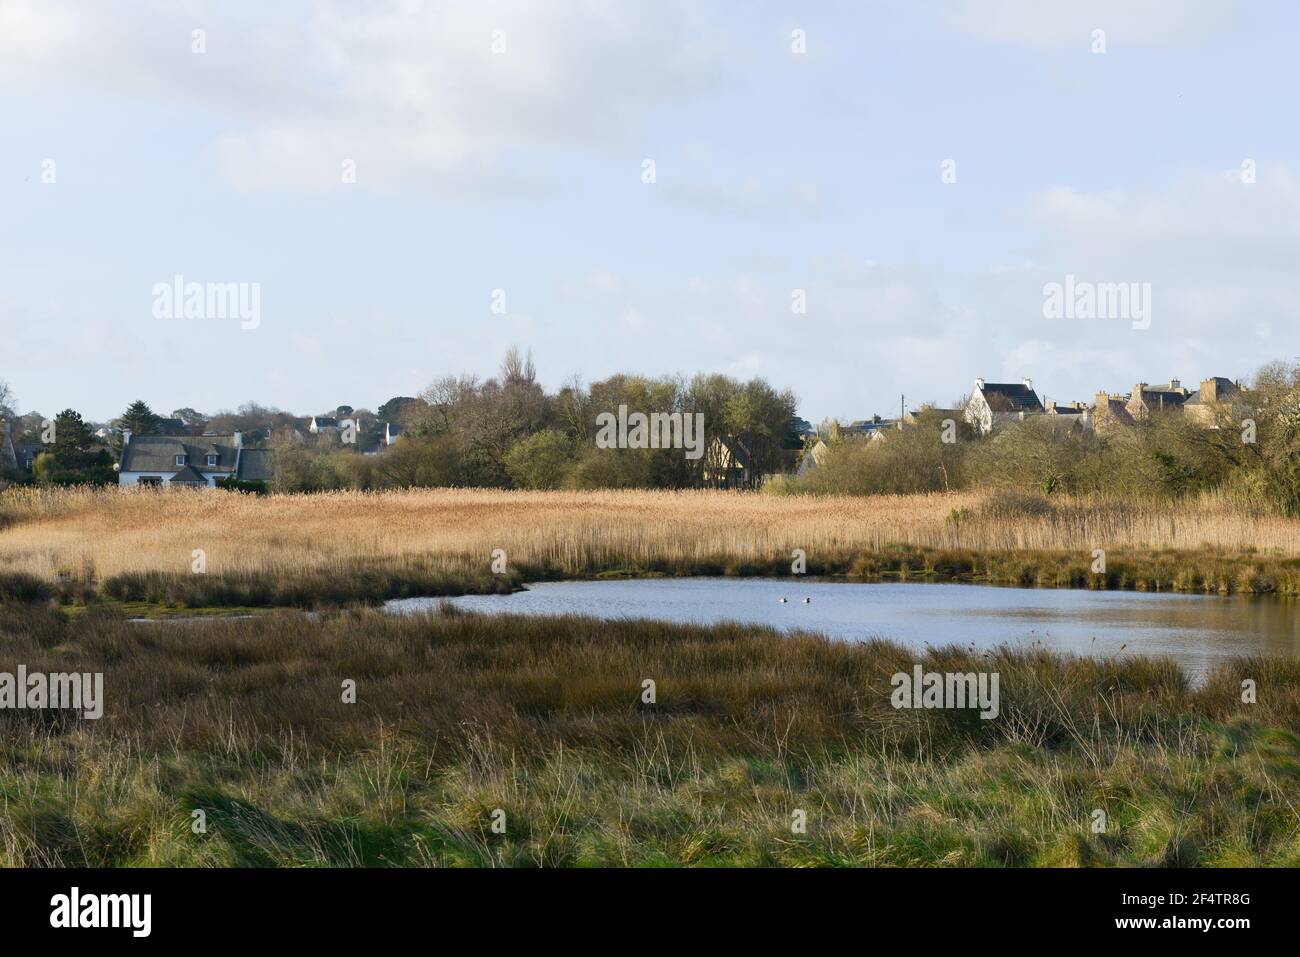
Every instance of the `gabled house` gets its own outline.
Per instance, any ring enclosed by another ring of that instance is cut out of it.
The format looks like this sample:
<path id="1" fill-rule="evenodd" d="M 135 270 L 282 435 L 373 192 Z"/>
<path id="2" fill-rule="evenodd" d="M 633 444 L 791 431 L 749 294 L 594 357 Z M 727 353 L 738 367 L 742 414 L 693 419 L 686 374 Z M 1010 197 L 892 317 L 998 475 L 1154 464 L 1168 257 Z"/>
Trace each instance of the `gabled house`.
<path id="1" fill-rule="evenodd" d="M 1126 407 L 1129 414 L 1135 421 L 1147 418 L 1152 414 L 1180 410 L 1191 394 L 1190 390 L 1186 389 L 1178 379 L 1172 379 L 1168 384 L 1154 385 L 1139 383 L 1135 385 Z"/>
<path id="2" fill-rule="evenodd" d="M 815 434 L 806 440 L 806 444 L 799 462 L 796 474 L 800 477 L 804 477 L 821 465 L 829 450 L 827 442 Z"/>
<path id="3" fill-rule="evenodd" d="M 218 479 L 233 478 L 248 480 L 249 466 L 263 462 L 261 455 L 269 450 L 249 450 L 259 453 L 246 460 L 240 432 L 227 435 L 207 435 L 200 437 L 148 435 L 135 437 L 130 431 L 124 431 L 122 452 L 118 468 L 119 485 L 214 487 Z"/>
<path id="4" fill-rule="evenodd" d="M 1116 429 L 1133 425 L 1134 419 L 1127 409 L 1131 396 L 1127 394 L 1109 394 L 1103 391 L 1097 393 L 1091 410 L 1092 428 L 1098 435 L 1103 435 Z"/>
<path id="5" fill-rule="evenodd" d="M 402 426 L 396 423 L 390 422 L 386 422 L 384 427 L 383 444 L 385 447 L 393 445 L 402 432 Z"/>
<path id="6" fill-rule="evenodd" d="M 313 416 L 310 421 L 308 428 L 310 433 L 315 434 L 339 430 L 340 424 L 337 418 L 324 416 Z"/>
<path id="7" fill-rule="evenodd" d="M 1214 377 L 1201 381 L 1200 388 L 1183 403 L 1183 411 L 1190 419 L 1207 428 L 1217 428 L 1226 423 L 1239 424 L 1242 419 L 1249 416 L 1251 411 L 1240 384 L 1224 377 Z"/>
<path id="8" fill-rule="evenodd" d="M 721 488 L 755 488 L 757 477 L 752 467 L 750 454 L 743 444 L 737 440 L 715 437 L 707 444 L 702 462 L 702 473 L 703 483 L 706 487 Z"/>
<path id="9" fill-rule="evenodd" d="M 987 434 L 995 428 L 1008 422 L 1022 420 L 1029 416 L 1044 414 L 1044 409 L 1028 377 L 1020 383 L 989 383 L 978 377 L 975 381 L 975 388 L 964 412 L 965 420 L 982 434 Z"/>

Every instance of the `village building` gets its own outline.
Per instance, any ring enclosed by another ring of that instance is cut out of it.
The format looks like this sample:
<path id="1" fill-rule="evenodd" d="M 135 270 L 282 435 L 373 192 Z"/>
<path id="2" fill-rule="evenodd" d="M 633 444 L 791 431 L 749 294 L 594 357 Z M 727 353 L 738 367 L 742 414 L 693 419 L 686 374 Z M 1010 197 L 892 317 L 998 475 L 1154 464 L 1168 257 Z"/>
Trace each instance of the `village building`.
<path id="1" fill-rule="evenodd" d="M 129 431 L 124 431 L 121 457 L 118 467 L 118 485 L 214 487 L 220 479 L 237 479 L 241 481 L 266 481 L 270 476 L 272 450 L 243 448 L 242 433 L 196 437 L 149 435 L 135 436 Z"/>
<path id="2" fill-rule="evenodd" d="M 1092 430 L 1094 425 L 1092 412 L 1087 403 L 1077 401 L 1066 403 L 1048 402 L 1045 407 L 1045 415 L 1032 419 L 1054 433 L 1076 430 Z"/>
<path id="3" fill-rule="evenodd" d="M 1127 409 L 1131 396 L 1127 394 L 1102 392 L 1097 393 L 1091 410 L 1092 428 L 1100 436 L 1134 424 L 1134 419 Z"/>
<path id="4" fill-rule="evenodd" d="M 1139 422 L 1153 414 L 1180 410 L 1192 393 L 1184 387 L 1178 379 L 1172 379 L 1168 384 L 1150 385 L 1144 382 L 1136 384 L 1131 392 L 1126 408 L 1132 419 Z"/>
<path id="5" fill-rule="evenodd" d="M 748 451 L 739 440 L 715 437 L 706 446 L 702 464 L 702 477 L 704 486 L 715 488 L 754 488 L 756 477 L 751 464 L 751 457 Z"/>
<path id="6" fill-rule="evenodd" d="M 987 434 L 997 427 L 1012 421 L 1021 421 L 1030 416 L 1045 414 L 1044 409 L 1033 387 L 1031 379 L 1026 378 L 1020 383 L 989 383 L 978 377 L 975 381 L 975 388 L 963 413 L 965 419 L 981 434 Z"/>
<path id="7" fill-rule="evenodd" d="M 1237 425 L 1251 414 L 1250 406 L 1244 401 L 1244 394 L 1239 382 L 1235 382 L 1224 377 L 1212 377 L 1201 382 L 1198 391 L 1192 394 L 1183 405 L 1184 412 L 1190 419 L 1207 428 L 1218 428 L 1226 424 Z"/>
<path id="8" fill-rule="evenodd" d="M 829 446 L 826 441 L 819 437 L 807 439 L 807 444 L 799 460 L 797 475 L 803 478 L 821 465 L 829 451 Z"/>

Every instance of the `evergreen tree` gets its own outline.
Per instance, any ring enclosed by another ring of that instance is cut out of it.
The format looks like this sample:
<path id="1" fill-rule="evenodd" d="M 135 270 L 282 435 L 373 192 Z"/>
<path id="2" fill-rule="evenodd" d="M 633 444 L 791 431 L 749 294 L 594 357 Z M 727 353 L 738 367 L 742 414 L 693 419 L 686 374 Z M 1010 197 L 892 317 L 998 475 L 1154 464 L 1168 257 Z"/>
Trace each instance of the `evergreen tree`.
<path id="1" fill-rule="evenodd" d="M 136 400 L 130 404 L 119 420 L 122 429 L 128 430 L 137 435 L 151 434 L 157 429 L 160 417 L 156 415 L 144 400 Z"/>
<path id="2" fill-rule="evenodd" d="M 77 411 L 67 409 L 57 415 L 54 424 L 54 441 L 50 450 L 50 461 L 47 473 L 48 480 L 60 484 L 108 484 L 114 480 L 113 459 L 109 451 L 98 444 L 92 431 Z"/>

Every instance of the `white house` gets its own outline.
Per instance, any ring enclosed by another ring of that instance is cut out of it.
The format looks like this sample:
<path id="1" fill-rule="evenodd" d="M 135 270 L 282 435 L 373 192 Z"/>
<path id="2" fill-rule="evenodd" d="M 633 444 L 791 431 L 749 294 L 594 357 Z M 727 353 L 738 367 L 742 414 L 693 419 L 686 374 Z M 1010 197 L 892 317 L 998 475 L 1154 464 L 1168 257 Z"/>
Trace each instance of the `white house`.
<path id="1" fill-rule="evenodd" d="M 129 430 L 123 432 L 123 447 L 118 469 L 119 485 L 212 487 L 219 479 L 232 477 L 247 481 L 266 480 L 269 476 L 269 450 L 256 449 L 244 450 L 240 431 L 227 435 L 205 435 L 200 437 L 148 435 L 136 437 Z"/>
<path id="2" fill-rule="evenodd" d="M 965 419 L 982 434 L 987 434 L 996 427 L 1010 421 L 1024 420 L 1027 416 L 1044 414 L 1044 409 L 1032 386 L 1032 381 L 1026 377 L 1021 383 L 986 383 L 983 378 L 976 378 L 975 387 L 964 413 Z"/>

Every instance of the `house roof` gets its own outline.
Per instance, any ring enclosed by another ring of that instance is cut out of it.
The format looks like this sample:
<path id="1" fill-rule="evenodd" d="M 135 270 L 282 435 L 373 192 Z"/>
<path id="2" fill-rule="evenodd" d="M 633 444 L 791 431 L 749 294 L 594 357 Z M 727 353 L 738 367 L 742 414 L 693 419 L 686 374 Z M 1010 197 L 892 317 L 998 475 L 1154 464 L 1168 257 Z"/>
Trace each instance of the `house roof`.
<path id="1" fill-rule="evenodd" d="M 1101 412 L 1117 421 L 1124 423 L 1132 423 L 1133 419 L 1127 408 L 1125 400 L 1120 398 L 1106 397 L 1104 405 L 1100 403 L 1094 406 L 1094 412 Z"/>
<path id="2" fill-rule="evenodd" d="M 1166 384 L 1161 386 L 1145 386 L 1140 388 L 1140 398 L 1147 404 L 1166 407 L 1180 407 L 1187 401 L 1191 394 L 1181 389 L 1174 389 Z"/>
<path id="3" fill-rule="evenodd" d="M 318 428 L 325 427 L 338 427 L 338 418 L 321 416 L 313 416 L 312 421 Z"/>
<path id="4" fill-rule="evenodd" d="M 274 450 L 270 449 L 246 449 L 242 450 L 237 477 L 240 481 L 266 481 L 271 480 Z"/>
<path id="5" fill-rule="evenodd" d="M 1234 396 L 1240 392 L 1236 383 L 1224 377 L 1212 377 L 1211 381 L 1216 384 L 1218 397 L 1218 401 L 1222 402 L 1226 398 Z M 1201 392 L 1199 389 L 1190 395 L 1184 405 L 1195 405 L 1210 404 L 1201 398 Z"/>
<path id="6" fill-rule="evenodd" d="M 175 456 L 185 453 L 188 465 L 209 472 L 219 471 L 230 472 L 234 470 L 237 452 L 233 435 L 204 436 L 202 441 L 188 441 L 186 436 L 147 435 L 134 437 L 123 447 L 120 472 L 171 472 L 176 469 Z M 205 464 L 208 446 L 216 447 L 219 455 L 217 465 L 210 468 Z"/>
<path id="7" fill-rule="evenodd" d="M 750 453 L 740 440 L 718 436 L 712 441 L 724 452 L 723 461 L 718 464 L 728 467 L 750 469 Z"/>
<path id="8" fill-rule="evenodd" d="M 185 467 L 173 474 L 170 478 L 170 484 L 208 484 L 205 476 L 201 473 L 192 465 L 186 465 Z"/>
<path id="9" fill-rule="evenodd" d="M 980 390 L 990 409 L 995 412 L 1042 411 L 1042 405 L 1036 393 L 1029 387 L 1021 383 L 984 383 Z"/>

